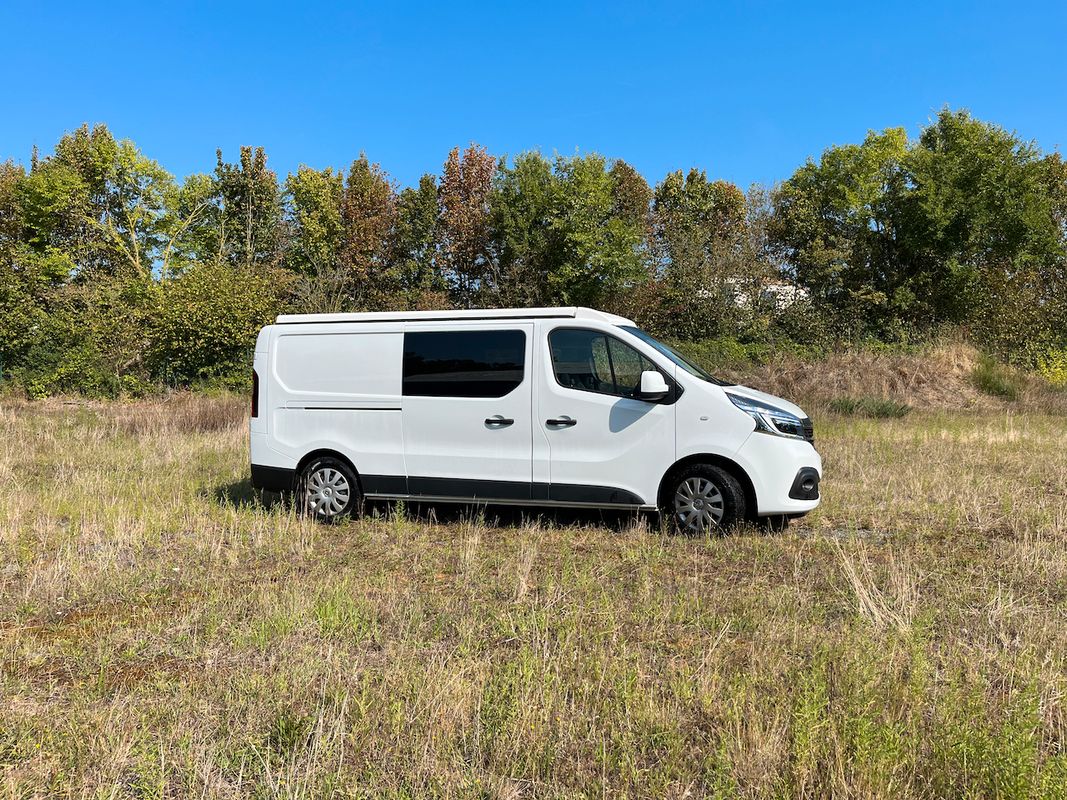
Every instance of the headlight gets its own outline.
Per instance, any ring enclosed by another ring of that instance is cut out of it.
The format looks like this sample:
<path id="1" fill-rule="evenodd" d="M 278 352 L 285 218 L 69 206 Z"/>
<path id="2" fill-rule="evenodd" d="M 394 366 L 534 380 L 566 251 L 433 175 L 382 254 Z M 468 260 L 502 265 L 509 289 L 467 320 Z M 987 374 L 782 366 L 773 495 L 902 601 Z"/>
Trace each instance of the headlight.
<path id="1" fill-rule="evenodd" d="M 728 397 L 734 405 L 751 416 L 755 422 L 758 431 L 791 438 L 807 440 L 802 419 L 789 412 L 758 400 L 726 392 Z"/>

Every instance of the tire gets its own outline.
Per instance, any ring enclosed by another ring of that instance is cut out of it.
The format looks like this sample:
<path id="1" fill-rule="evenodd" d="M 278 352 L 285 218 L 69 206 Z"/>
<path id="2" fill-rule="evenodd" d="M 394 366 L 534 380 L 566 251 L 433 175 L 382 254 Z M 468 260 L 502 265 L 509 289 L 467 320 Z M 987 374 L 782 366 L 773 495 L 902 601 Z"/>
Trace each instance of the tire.
<path id="1" fill-rule="evenodd" d="M 684 468 L 675 473 L 668 482 L 660 511 L 671 521 L 672 528 L 678 532 L 693 535 L 724 532 L 746 520 L 746 507 L 744 491 L 737 479 L 721 468 L 706 464 L 696 464 Z"/>
<path id="2" fill-rule="evenodd" d="M 315 457 L 301 471 L 297 488 L 296 501 L 301 512 L 320 522 L 331 523 L 357 515 L 362 511 L 363 496 L 354 472 L 345 462 L 333 457 Z"/>
<path id="3" fill-rule="evenodd" d="M 791 520 L 789 516 L 785 515 L 773 515 L 758 518 L 757 523 L 760 529 L 769 533 L 784 533 L 788 528 Z"/>

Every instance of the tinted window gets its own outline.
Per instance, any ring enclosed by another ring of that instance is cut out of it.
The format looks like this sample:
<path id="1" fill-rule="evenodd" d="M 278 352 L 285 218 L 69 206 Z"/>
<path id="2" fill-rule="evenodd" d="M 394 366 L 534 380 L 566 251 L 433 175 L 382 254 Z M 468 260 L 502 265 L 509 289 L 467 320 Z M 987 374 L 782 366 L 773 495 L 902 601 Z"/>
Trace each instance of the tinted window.
<path id="1" fill-rule="evenodd" d="M 487 331 L 407 332 L 404 337 L 403 394 L 410 396 L 472 397 L 503 397 L 522 383 L 525 347 L 525 334 L 522 330 Z"/>
<path id="2" fill-rule="evenodd" d="M 637 351 L 615 338 L 596 331 L 577 329 L 557 329 L 550 334 L 549 341 L 555 375 L 558 383 L 563 387 L 633 398 L 639 389 L 641 372 L 648 370 L 656 370 L 655 366 Z"/>

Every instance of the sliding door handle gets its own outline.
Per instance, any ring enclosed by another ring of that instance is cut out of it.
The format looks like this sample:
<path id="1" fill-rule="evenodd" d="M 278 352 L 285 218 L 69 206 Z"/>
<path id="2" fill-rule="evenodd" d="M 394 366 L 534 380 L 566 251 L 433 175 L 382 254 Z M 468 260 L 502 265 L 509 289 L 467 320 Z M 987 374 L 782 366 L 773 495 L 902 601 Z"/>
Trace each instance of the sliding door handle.
<path id="1" fill-rule="evenodd" d="M 514 419 L 504 417 L 500 415 L 496 415 L 485 419 L 486 426 L 493 427 L 506 427 L 514 424 Z"/>
<path id="2" fill-rule="evenodd" d="M 571 427 L 577 424 L 577 420 L 569 417 L 558 417 L 560 418 L 550 419 L 545 422 L 550 427 Z"/>

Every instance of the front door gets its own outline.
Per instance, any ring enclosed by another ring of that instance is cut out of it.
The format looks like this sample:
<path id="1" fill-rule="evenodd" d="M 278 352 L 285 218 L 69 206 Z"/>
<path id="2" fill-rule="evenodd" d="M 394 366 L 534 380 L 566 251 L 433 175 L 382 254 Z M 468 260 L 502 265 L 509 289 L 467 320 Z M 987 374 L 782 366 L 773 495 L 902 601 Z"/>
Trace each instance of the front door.
<path id="1" fill-rule="evenodd" d="M 405 325 L 404 339 L 402 417 L 408 493 L 419 496 L 487 500 L 529 500 L 531 496 L 532 466 L 532 379 L 533 325 L 529 323 L 487 322 L 468 325 L 462 329 L 430 323 Z"/>
<path id="2" fill-rule="evenodd" d="M 629 344 L 603 330 L 562 325 L 551 329 L 540 346 L 546 348 L 539 364 L 544 371 L 537 397 L 535 473 L 542 477 L 547 459 L 548 499 L 571 503 L 656 505 L 658 484 L 675 458 L 675 408 L 672 395 L 659 403 L 637 400 L 641 371 L 658 369 L 672 382 L 667 374 Z"/>

